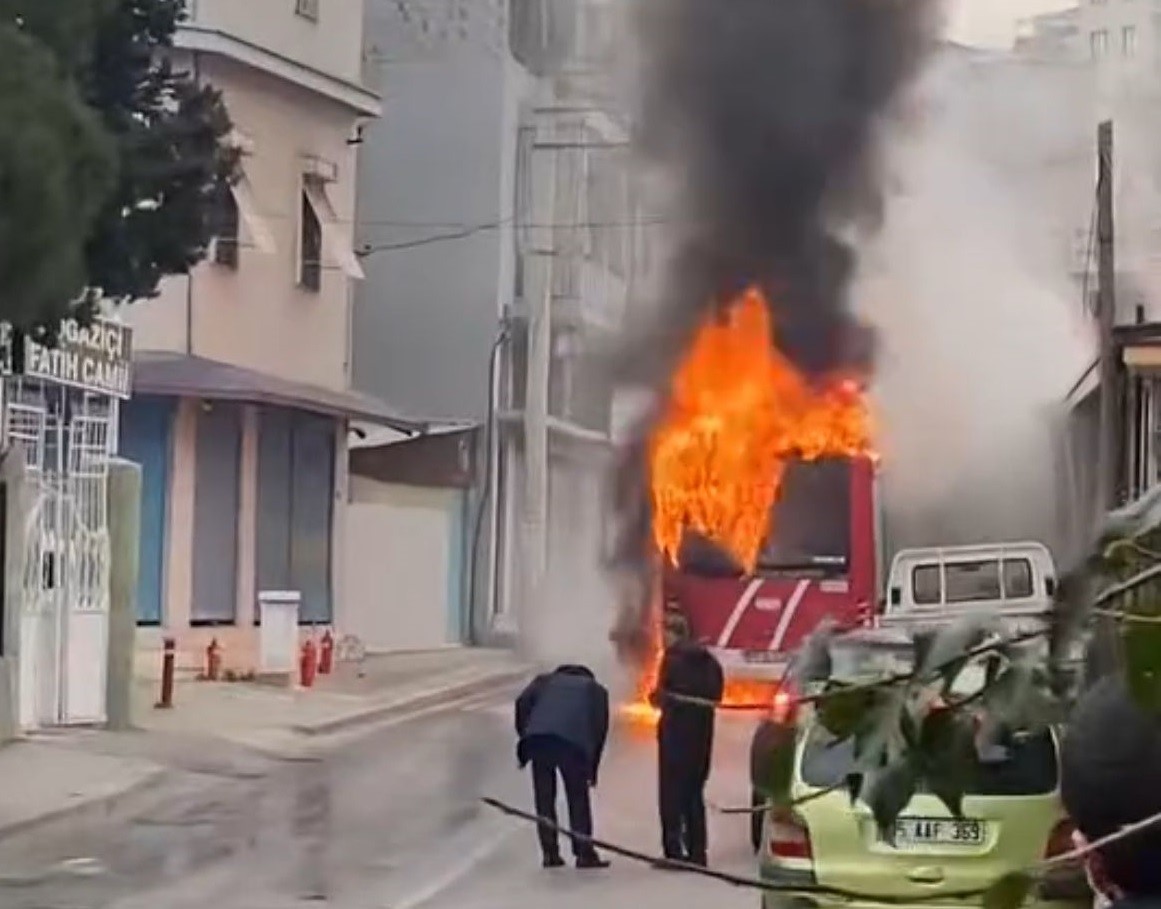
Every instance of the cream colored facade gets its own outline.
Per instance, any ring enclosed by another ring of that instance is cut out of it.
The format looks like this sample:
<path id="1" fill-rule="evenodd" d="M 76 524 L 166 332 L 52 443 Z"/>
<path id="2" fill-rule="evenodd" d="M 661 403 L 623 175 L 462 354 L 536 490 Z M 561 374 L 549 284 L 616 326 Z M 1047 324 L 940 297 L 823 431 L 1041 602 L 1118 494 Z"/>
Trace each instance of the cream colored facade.
<path id="1" fill-rule="evenodd" d="M 177 63 L 222 91 L 234 125 L 244 172 L 233 192 L 237 226 L 236 256 L 215 262 L 215 252 L 189 276 L 167 280 L 159 297 L 129 307 L 136 356 L 157 352 L 213 361 L 316 389 L 341 392 L 349 388 L 353 283 L 363 276 L 352 247 L 359 126 L 380 111 L 376 96 L 360 86 L 363 0 L 197 0 L 175 43 Z M 178 398 L 171 425 L 166 504 L 162 612 L 159 634 L 176 634 L 183 664 L 195 664 L 211 636 L 226 646 L 228 664 L 243 668 L 254 659 L 260 405 L 243 397 L 238 465 L 236 586 L 232 625 L 191 628 L 195 562 L 198 420 L 213 404 L 193 395 Z M 344 508 L 346 501 L 346 431 L 341 415 L 336 420 L 330 549 L 332 622 L 341 625 Z M 304 279 L 305 218 L 317 219 L 321 244 L 317 281 Z"/>

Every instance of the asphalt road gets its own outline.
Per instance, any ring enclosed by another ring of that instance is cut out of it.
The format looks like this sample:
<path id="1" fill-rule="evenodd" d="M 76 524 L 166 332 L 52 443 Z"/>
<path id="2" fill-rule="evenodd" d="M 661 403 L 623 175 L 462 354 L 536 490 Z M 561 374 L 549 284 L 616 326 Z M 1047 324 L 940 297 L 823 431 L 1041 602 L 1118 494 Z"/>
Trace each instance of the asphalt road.
<path id="1" fill-rule="evenodd" d="M 686 874 L 660 871 L 622 858 L 604 871 L 541 870 L 534 829 L 480 804 L 480 795 L 491 795 L 526 809 L 531 807 L 530 781 L 514 765 L 510 699 L 493 698 L 379 729 L 325 757 L 267 764 L 258 772 L 185 773 L 141 803 L 126 807 L 120 814 L 0 843 L 0 904 L 7 909 L 203 909 L 283 909 L 309 902 L 348 909 L 458 909 L 622 906 L 643 909 L 687 905 L 703 896 L 721 909 L 756 905 L 758 894 Z M 620 730 L 613 735 L 596 798 L 597 836 L 643 851 L 657 852 L 654 749 L 649 737 Z M 718 805 L 746 802 L 746 720 L 731 718 L 720 723 L 714 773 L 707 792 Z M 744 817 L 711 817 L 711 865 L 747 875 L 752 870 Z"/>

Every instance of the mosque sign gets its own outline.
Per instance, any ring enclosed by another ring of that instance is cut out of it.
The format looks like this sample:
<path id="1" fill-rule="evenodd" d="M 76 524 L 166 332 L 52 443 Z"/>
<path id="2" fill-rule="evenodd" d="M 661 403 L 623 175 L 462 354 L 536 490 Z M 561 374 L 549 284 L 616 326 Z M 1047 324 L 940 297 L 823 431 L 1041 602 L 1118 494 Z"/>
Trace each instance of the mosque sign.
<path id="1" fill-rule="evenodd" d="M 132 330 L 127 325 L 97 318 L 86 326 L 73 319 L 63 320 L 56 345 L 51 347 L 41 344 L 22 332 L 13 331 L 9 325 L 0 326 L 0 347 L 3 351 L 4 372 L 77 388 L 86 391 L 123 399 L 132 397 Z"/>

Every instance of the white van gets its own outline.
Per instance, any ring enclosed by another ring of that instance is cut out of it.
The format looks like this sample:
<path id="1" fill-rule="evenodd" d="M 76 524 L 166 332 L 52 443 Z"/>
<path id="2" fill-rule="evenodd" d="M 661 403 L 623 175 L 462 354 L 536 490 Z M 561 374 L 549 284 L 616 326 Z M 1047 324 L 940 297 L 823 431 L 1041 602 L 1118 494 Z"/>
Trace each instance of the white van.
<path id="1" fill-rule="evenodd" d="M 1028 542 L 901 550 L 893 559 L 889 573 L 880 626 L 912 627 L 946 623 L 970 613 L 993 612 L 1014 625 L 1013 632 L 1022 631 L 1029 621 L 1041 618 L 1052 606 L 1056 584 L 1055 566 L 1050 552 L 1042 543 Z"/>

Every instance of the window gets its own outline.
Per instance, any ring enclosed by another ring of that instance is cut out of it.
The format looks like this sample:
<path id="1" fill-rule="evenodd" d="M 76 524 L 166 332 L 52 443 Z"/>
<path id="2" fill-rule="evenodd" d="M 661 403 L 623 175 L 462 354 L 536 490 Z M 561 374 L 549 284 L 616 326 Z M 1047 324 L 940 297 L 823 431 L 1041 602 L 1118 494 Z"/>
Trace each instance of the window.
<path id="1" fill-rule="evenodd" d="M 1137 35 L 1135 26 L 1123 26 L 1121 32 L 1122 55 L 1127 58 L 1134 57 L 1136 53 Z"/>
<path id="2" fill-rule="evenodd" d="M 759 555 L 758 568 L 771 571 L 807 567 L 842 573 L 848 568 L 850 556 L 851 512 L 851 481 L 850 460 L 832 457 L 811 462 L 797 461 L 789 464 L 783 478 L 779 497 L 772 510 L 769 526 L 771 530 Z"/>
<path id="3" fill-rule="evenodd" d="M 1108 42 L 1109 36 L 1107 30 L 1101 29 L 1090 33 L 1090 50 L 1092 59 L 1097 60 L 1106 56 L 1108 49 Z"/>
<path id="4" fill-rule="evenodd" d="M 946 599 L 947 603 L 961 603 L 984 600 L 997 600 L 1001 598 L 1000 567 L 998 560 L 953 563 L 945 565 Z"/>
<path id="5" fill-rule="evenodd" d="M 319 20 L 319 12 L 320 0 L 295 0 L 295 12 L 297 16 L 315 22 Z"/>
<path id="6" fill-rule="evenodd" d="M 1056 789 L 1059 775 L 1055 740 L 1050 732 L 1045 731 L 1035 734 L 1011 735 L 1002 745 L 988 750 L 973 770 L 966 794 L 992 797 L 1049 794 Z M 848 775 L 858 771 L 854 737 L 838 741 L 820 726 L 813 726 L 804 745 L 800 767 L 802 782 L 814 788 L 833 788 L 841 785 Z"/>
<path id="7" fill-rule="evenodd" d="M 239 263 L 240 229 L 240 216 L 238 204 L 231 187 L 224 183 L 217 190 L 214 209 L 214 236 L 212 262 L 227 268 L 237 269 Z"/>
<path id="8" fill-rule="evenodd" d="M 629 256 L 628 247 L 630 231 L 627 216 L 628 189 L 625 168 L 609 150 L 589 150 L 586 172 L 587 232 L 586 251 L 591 259 L 622 279 L 627 278 Z"/>
<path id="9" fill-rule="evenodd" d="M 322 230 L 320 221 L 304 185 L 300 197 L 300 207 L 299 267 L 298 282 L 301 287 L 312 292 L 321 291 Z"/>
<path id="10" fill-rule="evenodd" d="M 941 567 L 937 564 L 916 566 L 912 571 L 912 588 L 914 602 L 918 605 L 929 605 L 941 603 L 942 597 L 942 574 Z"/>
<path id="11" fill-rule="evenodd" d="M 361 280 L 366 276 L 353 249 L 351 239 L 338 217 L 328 195 L 327 187 L 336 177 L 325 178 L 309 172 L 303 175 L 301 197 L 299 282 L 304 288 L 314 291 L 320 290 L 324 252 L 334 268 L 342 271 L 349 278 Z"/>
<path id="12" fill-rule="evenodd" d="M 1002 564 L 1003 586 L 1005 599 L 1023 599 L 1032 597 L 1034 593 L 1033 577 L 1031 564 L 1029 559 L 1005 559 Z"/>

